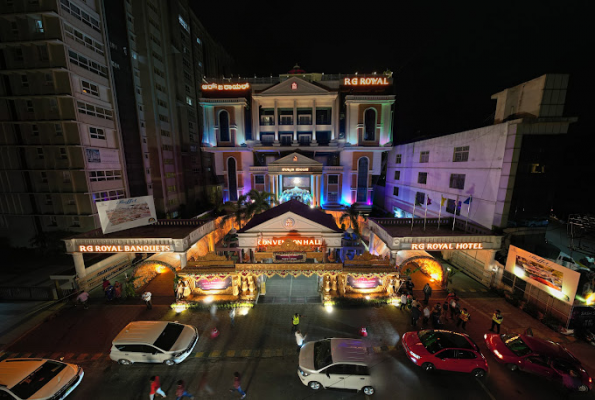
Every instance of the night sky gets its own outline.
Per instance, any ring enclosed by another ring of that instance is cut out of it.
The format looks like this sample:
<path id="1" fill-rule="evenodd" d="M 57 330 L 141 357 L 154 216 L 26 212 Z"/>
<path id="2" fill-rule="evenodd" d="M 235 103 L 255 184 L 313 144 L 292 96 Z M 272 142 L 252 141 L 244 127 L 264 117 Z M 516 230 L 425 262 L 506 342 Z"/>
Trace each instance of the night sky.
<path id="1" fill-rule="evenodd" d="M 195 2 L 195 12 L 215 40 L 219 41 L 234 58 L 236 74 L 240 76 L 274 76 L 288 72 L 296 62 L 307 72 L 342 73 L 379 73 L 387 69 L 394 72 L 396 101 L 395 142 L 402 142 L 416 138 L 438 136 L 492 124 L 495 102 L 490 95 L 547 73 L 569 73 L 570 79 L 564 115 L 580 117 L 564 141 L 568 150 L 562 154 L 569 169 L 580 167 L 576 190 L 583 190 L 595 186 L 584 181 L 585 168 L 595 173 L 591 146 L 584 146 L 595 130 L 590 94 L 594 88 L 595 63 L 589 60 L 595 49 L 595 8 L 592 1 L 534 1 L 518 0 L 511 2 L 385 1 L 348 3 L 327 1 L 283 3 L 277 2 L 231 2 L 228 9 L 221 6 L 224 2 Z"/>

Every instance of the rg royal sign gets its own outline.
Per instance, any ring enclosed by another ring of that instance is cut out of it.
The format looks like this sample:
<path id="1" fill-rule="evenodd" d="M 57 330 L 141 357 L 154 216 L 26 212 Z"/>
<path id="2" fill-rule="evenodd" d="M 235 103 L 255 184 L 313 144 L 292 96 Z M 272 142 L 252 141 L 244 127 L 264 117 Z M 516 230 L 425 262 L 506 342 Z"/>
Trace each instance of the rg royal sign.
<path id="1" fill-rule="evenodd" d="M 344 78 L 344 85 L 349 86 L 382 86 L 389 85 L 388 79 L 385 77 L 354 77 L 350 78 Z"/>
<path id="2" fill-rule="evenodd" d="M 411 244 L 411 249 L 414 250 L 479 250 L 484 249 L 483 244 L 474 242 L 469 242 L 467 243 L 415 243 Z"/>
<path id="3" fill-rule="evenodd" d="M 151 253 L 172 252 L 172 249 L 170 245 L 79 245 L 77 251 L 83 253 Z"/>

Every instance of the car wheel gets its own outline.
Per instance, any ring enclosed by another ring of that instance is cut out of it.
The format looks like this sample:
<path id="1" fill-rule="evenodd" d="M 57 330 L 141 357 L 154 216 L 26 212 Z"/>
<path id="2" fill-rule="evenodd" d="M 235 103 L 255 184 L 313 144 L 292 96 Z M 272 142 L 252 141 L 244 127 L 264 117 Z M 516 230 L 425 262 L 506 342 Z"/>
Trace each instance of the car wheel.
<path id="1" fill-rule="evenodd" d="M 435 368 L 435 366 L 431 363 L 425 362 L 427 363 L 422 364 L 422 369 L 427 372 L 432 372 Z"/>
<path id="2" fill-rule="evenodd" d="M 580 392 L 587 392 L 589 391 L 589 387 L 586 385 L 583 384 L 581 385 L 576 389 Z"/>
<path id="3" fill-rule="evenodd" d="M 166 360 L 165 359 L 164 364 L 168 366 L 172 366 L 176 364 L 175 363 L 174 361 L 170 359 L 171 360 Z"/>
<path id="4" fill-rule="evenodd" d="M 308 386 L 313 390 L 317 390 L 321 389 L 322 385 L 318 382 L 314 381 L 312 381 L 308 383 Z"/>
<path id="5" fill-rule="evenodd" d="M 373 395 L 375 393 L 375 389 L 374 388 L 370 386 L 367 386 L 362 389 L 362 390 L 365 395 Z"/>
<path id="6" fill-rule="evenodd" d="M 517 371 L 518 369 L 518 365 L 514 364 L 507 364 L 508 369 L 511 371 Z"/>
<path id="7" fill-rule="evenodd" d="M 125 359 L 121 359 L 117 362 L 121 365 L 131 365 L 133 364 L 132 361 Z"/>
<path id="8" fill-rule="evenodd" d="M 472 370 L 472 375 L 477 378 L 482 378 L 486 375 L 486 371 L 483 369 L 479 368 Z"/>

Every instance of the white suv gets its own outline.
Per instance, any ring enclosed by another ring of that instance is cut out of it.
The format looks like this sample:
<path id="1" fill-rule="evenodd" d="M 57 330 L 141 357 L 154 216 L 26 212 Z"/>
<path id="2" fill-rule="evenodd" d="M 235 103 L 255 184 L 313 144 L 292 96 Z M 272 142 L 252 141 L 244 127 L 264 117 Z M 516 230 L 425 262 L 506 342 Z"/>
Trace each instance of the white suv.
<path id="1" fill-rule="evenodd" d="M 65 398 L 79 385 L 85 373 L 80 366 L 47 359 L 33 358 L 16 358 L 0 361 L 0 400 L 61 400 Z"/>
<path id="2" fill-rule="evenodd" d="M 308 343 L 303 346 L 300 352 L 299 359 L 298 375 L 302 383 L 314 390 L 324 388 L 343 389 L 363 391 L 367 395 L 372 395 L 375 391 L 372 385 L 368 366 L 369 358 L 369 351 L 364 341 L 357 339 L 331 338 Z"/>

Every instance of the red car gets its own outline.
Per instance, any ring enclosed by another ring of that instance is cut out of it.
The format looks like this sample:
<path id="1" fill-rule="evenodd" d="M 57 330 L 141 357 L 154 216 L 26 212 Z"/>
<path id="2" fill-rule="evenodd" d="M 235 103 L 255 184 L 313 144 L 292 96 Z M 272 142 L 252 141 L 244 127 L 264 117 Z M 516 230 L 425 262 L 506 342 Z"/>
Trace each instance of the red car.
<path id="1" fill-rule="evenodd" d="M 565 348 L 557 343 L 525 335 L 487 334 L 483 337 L 488 348 L 495 356 L 497 361 L 507 365 L 512 371 L 521 370 L 543 376 L 550 380 L 557 381 L 569 389 L 586 392 L 592 389 L 592 379 L 581 365 L 580 361 Z"/>
<path id="2" fill-rule="evenodd" d="M 420 366 L 426 371 L 432 371 L 435 369 L 470 373 L 476 377 L 483 377 L 488 371 L 488 365 L 486 359 L 481 353 L 478 347 L 468 335 L 444 330 L 422 330 L 418 332 L 408 332 L 403 335 L 402 342 L 403 347 L 407 355 L 416 365 Z"/>

